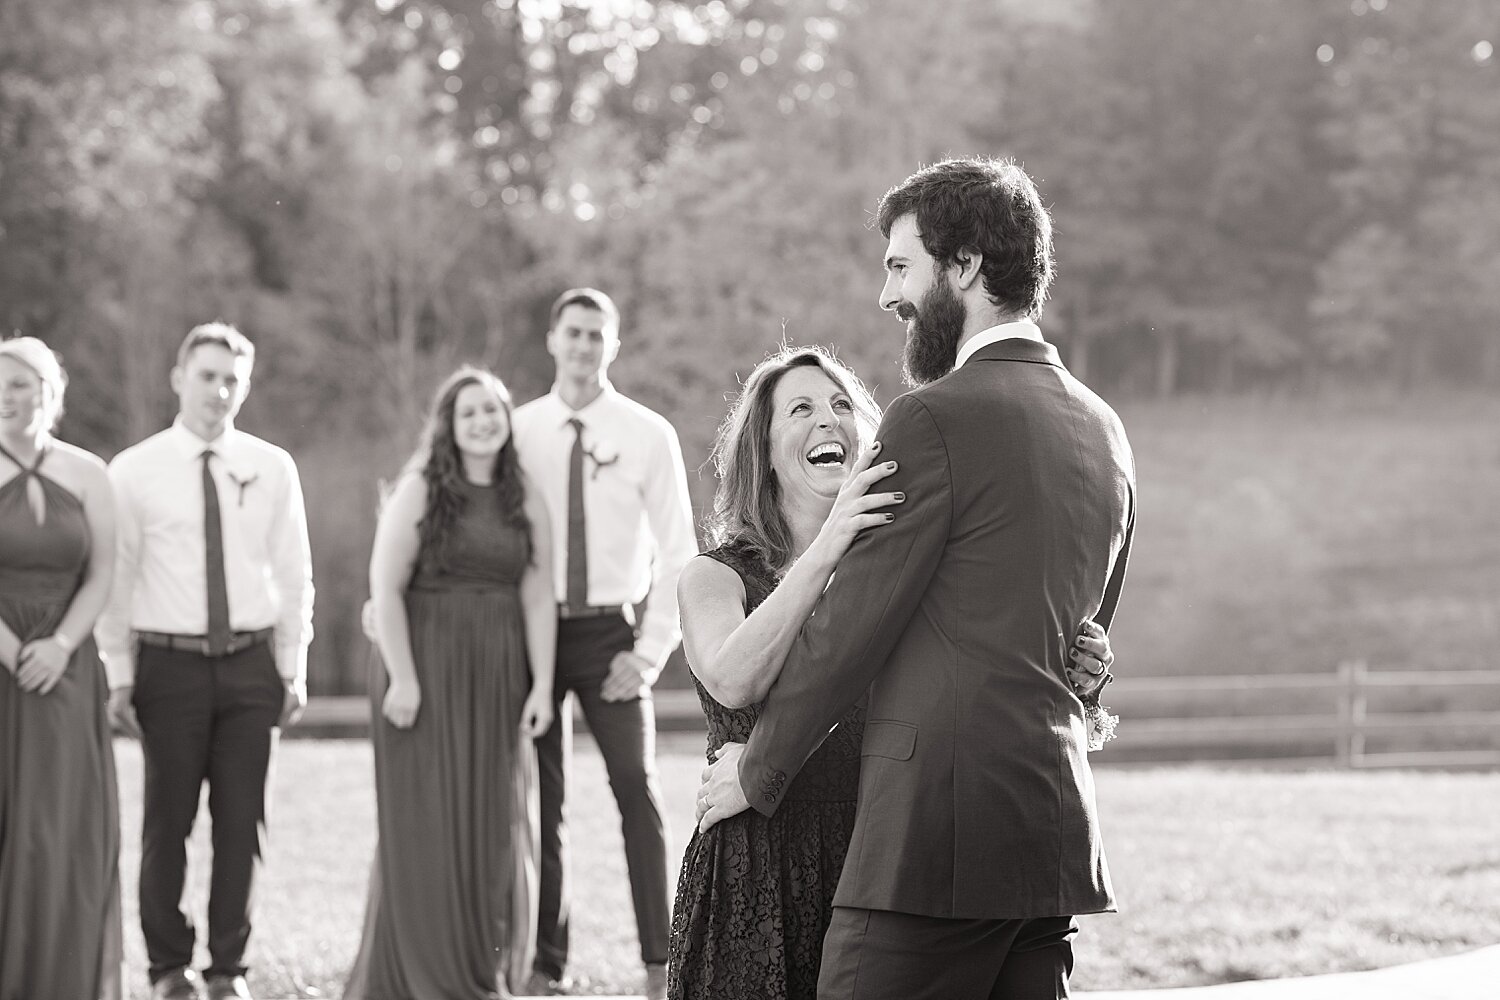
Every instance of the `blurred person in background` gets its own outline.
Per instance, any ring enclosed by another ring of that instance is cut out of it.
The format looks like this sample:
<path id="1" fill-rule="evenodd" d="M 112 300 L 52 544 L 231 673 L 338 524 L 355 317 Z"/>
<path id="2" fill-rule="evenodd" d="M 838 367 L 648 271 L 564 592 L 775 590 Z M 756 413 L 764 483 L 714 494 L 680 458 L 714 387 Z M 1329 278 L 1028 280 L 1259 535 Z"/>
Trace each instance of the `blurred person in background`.
<path id="1" fill-rule="evenodd" d="M 541 885 L 536 973 L 527 989 L 542 994 L 561 989 L 569 951 L 568 845 L 563 812 L 571 749 L 570 693 L 576 697 L 605 762 L 612 791 L 619 808 L 648 1000 L 665 997 L 670 910 L 666 827 L 655 754 L 655 723 L 652 687 L 680 637 L 676 601 L 677 577 L 683 565 L 697 553 L 684 465 L 676 432 L 663 417 L 616 391 L 606 375 L 620 348 L 618 309 L 609 296 L 593 288 L 574 288 L 559 296 L 552 307 L 547 347 L 557 366 L 552 391 L 516 410 L 515 436 L 522 467 L 545 501 L 555 529 L 554 578 L 558 634 L 554 722 L 537 744 L 541 777 Z M 632 608 L 644 600 L 647 607 L 637 629 Z"/>
<path id="2" fill-rule="evenodd" d="M 51 435 L 63 405 L 66 376 L 54 353 L 38 338 L 19 337 L 0 342 L 0 661 L 5 673 L 0 679 L 0 1000 L 118 1000 L 122 990 L 118 867 L 119 825 L 113 752 L 106 708 L 107 682 L 92 637 L 94 622 L 106 604 L 114 568 L 115 507 L 104 462 L 96 456 Z"/>
<path id="3" fill-rule="evenodd" d="M 113 592 L 95 631 L 110 679 L 110 714 L 117 728 L 141 739 L 145 763 L 139 909 L 155 998 L 196 997 L 202 984 L 211 1000 L 250 997 L 244 958 L 251 932 L 252 888 L 266 841 L 268 775 L 280 726 L 294 724 L 306 703 L 306 651 L 312 635 L 312 572 L 303 498 L 296 466 L 287 451 L 235 428 L 234 421 L 249 392 L 255 346 L 235 327 L 217 322 L 196 326 L 184 337 L 170 379 L 180 407 L 173 425 L 117 455 L 108 468 L 117 503 L 117 558 Z M 188 837 L 198 814 L 200 791 L 206 780 L 213 826 L 206 985 L 191 968 L 197 934 L 182 906 Z"/>
<path id="4" fill-rule="evenodd" d="M 381 510 L 370 566 L 372 628 L 380 655 L 370 677 L 379 835 L 361 944 L 344 995 L 347 1000 L 484 1000 L 510 996 L 509 987 L 530 975 L 535 936 L 537 781 L 532 741 L 552 724 L 556 623 L 548 513 L 517 462 L 509 392 L 487 371 L 465 366 L 446 379 L 436 394 L 419 446 Z"/>

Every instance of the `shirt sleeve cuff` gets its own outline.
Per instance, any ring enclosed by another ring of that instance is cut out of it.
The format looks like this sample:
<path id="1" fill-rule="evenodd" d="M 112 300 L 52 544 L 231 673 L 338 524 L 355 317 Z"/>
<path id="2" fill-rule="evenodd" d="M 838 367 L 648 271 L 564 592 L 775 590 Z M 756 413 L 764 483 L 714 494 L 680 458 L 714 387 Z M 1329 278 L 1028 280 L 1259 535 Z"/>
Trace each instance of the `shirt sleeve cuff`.
<path id="1" fill-rule="evenodd" d="M 294 642 L 284 644 L 278 643 L 275 648 L 275 659 L 278 672 L 284 681 L 306 686 L 306 646 Z"/>
<path id="2" fill-rule="evenodd" d="M 662 666 L 676 645 L 676 641 L 669 641 L 659 636 L 650 634 L 643 631 L 636 641 L 634 648 L 635 654 L 646 660 L 654 666 L 658 667 Z"/>
<path id="3" fill-rule="evenodd" d="M 108 685 L 111 690 L 133 686 L 135 678 L 135 665 L 132 657 L 124 652 L 123 653 L 105 654 L 103 658 Z"/>

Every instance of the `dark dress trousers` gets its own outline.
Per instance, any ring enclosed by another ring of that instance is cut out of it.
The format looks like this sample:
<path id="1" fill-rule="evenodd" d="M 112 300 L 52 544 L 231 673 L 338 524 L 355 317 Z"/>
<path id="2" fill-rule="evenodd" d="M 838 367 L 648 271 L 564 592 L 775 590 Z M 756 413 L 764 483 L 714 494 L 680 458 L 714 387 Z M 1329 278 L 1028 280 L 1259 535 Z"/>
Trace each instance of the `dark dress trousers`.
<path id="1" fill-rule="evenodd" d="M 781 670 L 741 762 L 740 779 L 752 807 L 769 816 L 804 762 L 848 708 L 869 690 L 857 818 L 834 905 L 951 920 L 1022 921 L 1112 910 L 1114 903 L 1098 825 L 1082 707 L 1066 679 L 1067 652 L 1081 620 L 1092 617 L 1108 628 L 1123 579 L 1134 521 L 1134 463 L 1121 422 L 1109 407 L 1063 368 L 1053 346 L 1037 341 L 1010 338 L 987 346 L 950 374 L 893 401 L 878 432 L 882 460 L 896 460 L 900 469 L 879 487 L 907 494 L 892 524 L 862 534 L 851 547 Z M 935 948 L 932 962 L 950 962 Z"/>

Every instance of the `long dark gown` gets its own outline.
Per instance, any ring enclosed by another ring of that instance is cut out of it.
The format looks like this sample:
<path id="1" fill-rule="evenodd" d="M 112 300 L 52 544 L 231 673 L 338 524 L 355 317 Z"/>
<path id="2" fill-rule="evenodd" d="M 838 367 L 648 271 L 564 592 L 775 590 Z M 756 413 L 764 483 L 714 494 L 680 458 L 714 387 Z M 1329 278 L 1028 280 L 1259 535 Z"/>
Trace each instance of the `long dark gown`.
<path id="1" fill-rule="evenodd" d="M 0 670 L 0 1000 L 89 1000 L 119 994 L 122 945 L 118 874 L 119 822 L 113 751 L 106 710 L 107 682 L 93 640 L 83 637 L 61 678 L 48 694 L 21 691 L 12 672 Z M 92 541 L 81 500 L 40 471 L 46 452 L 31 469 L 0 485 L 0 616 L 22 642 L 53 634 L 82 583 Z M 39 492 L 44 514 L 40 524 L 27 494 Z"/>
<path id="2" fill-rule="evenodd" d="M 863 719 L 862 707 L 856 707 L 839 723 L 793 781 L 779 809 L 768 819 L 752 809 L 719 823 L 705 835 L 694 831 L 684 858 L 673 911 L 668 996 L 674 1000 L 814 1000 L 824 936 L 832 916 L 832 901 L 852 833 L 858 786 Z M 760 705 L 730 710 L 713 699 L 695 676 L 694 681 L 708 724 L 708 759 L 727 741 L 746 742 L 759 715 Z M 753 552 L 732 543 L 705 553 L 737 571 L 744 583 L 748 616 L 776 586 L 776 576 Z"/>
<path id="3" fill-rule="evenodd" d="M 416 723 L 406 731 L 391 726 L 380 713 L 388 678 L 377 656 L 370 677 L 379 839 L 370 881 L 363 939 L 344 994 L 345 1000 L 488 1000 L 509 995 L 504 978 L 519 979 L 528 974 L 535 935 L 534 907 L 536 794 L 535 762 L 530 741 L 520 735 L 521 713 L 530 685 L 518 585 L 530 554 L 525 532 L 504 523 L 495 491 L 463 484 L 466 506 L 451 529 L 446 560 L 424 549 L 405 599 L 421 701 Z"/>

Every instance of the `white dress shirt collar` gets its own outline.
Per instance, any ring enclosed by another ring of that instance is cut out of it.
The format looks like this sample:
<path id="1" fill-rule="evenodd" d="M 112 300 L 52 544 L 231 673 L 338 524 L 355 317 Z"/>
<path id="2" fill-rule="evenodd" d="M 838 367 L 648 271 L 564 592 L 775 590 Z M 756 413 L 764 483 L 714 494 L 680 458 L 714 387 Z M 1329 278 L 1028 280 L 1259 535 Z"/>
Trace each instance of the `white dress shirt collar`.
<path id="1" fill-rule="evenodd" d="M 993 326 L 976 334 L 960 348 L 954 366 L 955 370 L 963 366 L 966 361 L 982 348 L 1005 339 L 1020 338 L 1042 341 L 1043 337 L 1037 324 L 1029 320 L 1021 320 Z"/>
<path id="2" fill-rule="evenodd" d="M 607 378 L 601 378 L 601 392 L 582 407 L 577 409 L 572 408 L 563 397 L 560 384 L 554 384 L 548 396 L 554 402 L 559 414 L 557 426 L 566 426 L 569 420 L 578 418 L 585 421 L 592 411 L 599 411 L 611 405 L 618 394 Z"/>
<path id="3" fill-rule="evenodd" d="M 169 429 L 169 437 L 176 449 L 186 458 L 194 460 L 200 459 L 204 451 L 210 450 L 225 459 L 237 433 L 232 424 L 227 425 L 223 433 L 213 440 L 206 440 L 190 429 L 179 414 Z"/>

